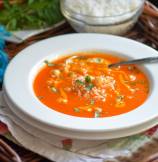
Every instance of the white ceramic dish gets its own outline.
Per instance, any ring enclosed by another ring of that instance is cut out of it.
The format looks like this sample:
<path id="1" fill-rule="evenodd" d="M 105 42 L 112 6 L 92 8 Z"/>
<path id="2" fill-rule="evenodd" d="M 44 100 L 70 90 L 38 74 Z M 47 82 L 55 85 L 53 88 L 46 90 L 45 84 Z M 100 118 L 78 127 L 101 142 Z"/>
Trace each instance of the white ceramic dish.
<path id="1" fill-rule="evenodd" d="M 137 126 L 129 128 L 117 130 L 112 130 L 108 131 L 98 132 L 96 131 L 92 133 L 90 132 L 76 131 L 64 129 L 57 127 L 51 126 L 51 130 L 49 126 L 42 123 L 40 123 L 32 118 L 31 118 L 22 112 L 17 109 L 14 104 L 10 101 L 6 94 L 4 94 L 4 96 L 5 102 L 10 110 L 15 113 L 15 116 L 19 117 L 25 122 L 29 125 L 33 126 L 38 129 L 47 133 L 55 134 L 56 135 L 63 136 L 66 138 L 89 140 L 101 140 L 117 138 L 124 137 L 135 134 L 141 132 L 142 132 L 152 127 L 157 123 L 158 123 L 158 119 L 156 118 L 150 121 L 143 124 L 141 124 Z M 20 123 L 19 124 L 21 127 Z"/>
<path id="2" fill-rule="evenodd" d="M 120 53 L 126 56 L 136 58 L 155 56 L 158 54 L 156 51 L 149 47 L 131 40 L 115 36 L 96 34 L 72 34 L 70 35 L 64 35 L 44 40 L 27 48 L 18 54 L 10 63 L 6 71 L 4 81 L 4 89 L 8 103 L 15 114 L 27 122 L 41 129 L 51 133 L 74 138 L 89 139 L 103 139 L 116 138 L 137 133 L 157 124 L 158 114 L 157 108 L 152 105 L 157 102 L 158 90 L 158 76 L 154 75 L 157 74 L 158 64 L 145 65 L 147 73 L 150 77 L 151 89 L 150 95 L 144 104 L 138 108 L 126 114 L 105 118 L 83 118 L 75 117 L 63 114 L 50 109 L 44 105 L 35 97 L 32 86 L 33 79 L 37 73 L 39 68 L 43 65 L 43 61 L 47 59 L 51 60 L 63 55 L 81 51 L 94 50 L 109 51 L 112 53 Z"/>

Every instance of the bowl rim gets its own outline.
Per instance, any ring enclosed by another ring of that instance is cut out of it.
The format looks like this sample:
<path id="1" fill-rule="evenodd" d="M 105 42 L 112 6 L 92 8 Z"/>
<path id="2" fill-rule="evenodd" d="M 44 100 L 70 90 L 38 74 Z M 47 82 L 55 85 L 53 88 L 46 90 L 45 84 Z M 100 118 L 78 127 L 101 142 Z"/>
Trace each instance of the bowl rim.
<path id="1" fill-rule="evenodd" d="M 61 54 L 72 53 L 79 50 L 95 49 L 93 48 L 100 49 L 107 51 L 111 50 L 119 53 L 121 52 L 130 56 L 132 55 L 134 57 L 139 58 L 142 56 L 138 54 L 143 52 L 143 57 L 154 56 L 158 55 L 157 51 L 145 45 L 129 39 L 116 36 L 100 34 L 88 34 L 69 34 L 55 37 L 44 40 L 34 44 L 21 51 L 16 57 L 12 59 L 7 68 L 4 79 L 4 88 L 10 100 L 14 103 L 15 107 L 38 122 L 39 124 L 43 123 L 49 126 L 54 126 L 60 128 L 78 131 L 94 132 L 99 131 L 101 132 L 106 131 L 119 130 L 137 126 L 143 123 L 145 123 L 158 117 L 158 112 L 151 105 L 156 101 L 158 89 L 158 84 L 154 84 L 158 81 L 158 77 L 155 75 L 158 65 L 154 64 L 145 66 L 149 71 L 153 77 L 154 88 L 153 89 L 152 94 L 146 102 L 138 108 L 128 113 L 116 116 L 104 118 L 84 118 L 76 117 L 60 113 L 53 110 L 42 104 L 34 95 L 31 90 L 33 74 L 36 70 L 37 64 L 39 65 L 44 60 L 49 57 L 55 58 Z M 149 106 L 151 107 L 149 112 L 147 111 Z M 53 44 L 55 46 L 50 46 Z M 38 107 L 36 109 L 33 107 Z M 15 72 L 17 77 L 16 79 Z M 14 86 L 12 85 L 14 82 Z"/>
<path id="2" fill-rule="evenodd" d="M 64 5 L 64 1 L 66 0 L 60 0 L 60 7 L 62 12 L 66 11 L 65 10 L 66 8 L 66 10 L 69 14 L 70 15 L 75 19 L 76 19 L 76 16 L 79 17 L 84 17 L 84 16 L 88 18 L 93 18 L 91 19 L 95 18 L 93 19 L 100 18 L 100 19 L 103 18 L 101 19 L 106 18 L 116 18 L 127 15 L 133 12 L 137 12 L 136 13 L 144 6 L 145 0 L 141 0 L 141 1 L 140 5 L 136 8 L 131 10 L 132 11 L 125 12 L 117 15 L 111 16 L 94 16 L 83 14 L 76 12 L 69 7 L 67 6 L 69 5 Z M 76 15 L 74 16 L 72 16 L 71 13 L 74 15 Z"/>

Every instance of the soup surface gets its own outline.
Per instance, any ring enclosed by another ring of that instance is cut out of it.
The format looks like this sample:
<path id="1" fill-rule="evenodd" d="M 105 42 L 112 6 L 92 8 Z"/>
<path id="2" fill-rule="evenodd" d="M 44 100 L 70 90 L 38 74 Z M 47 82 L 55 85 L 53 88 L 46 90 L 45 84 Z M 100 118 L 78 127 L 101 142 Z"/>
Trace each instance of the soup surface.
<path id="1" fill-rule="evenodd" d="M 83 117 L 95 118 L 100 117 L 106 117 L 113 116 L 125 113 L 137 108 L 139 106 L 147 99 L 149 91 L 149 83 L 147 78 L 143 72 L 133 65 L 120 66 L 116 68 L 108 68 L 109 64 L 123 60 L 122 58 L 107 54 L 99 53 L 76 53 L 78 54 L 66 56 L 50 62 L 48 60 L 44 61 L 45 66 L 41 69 L 35 78 L 33 85 L 34 91 L 39 100 L 48 107 L 57 111 L 63 113 L 74 116 Z"/>

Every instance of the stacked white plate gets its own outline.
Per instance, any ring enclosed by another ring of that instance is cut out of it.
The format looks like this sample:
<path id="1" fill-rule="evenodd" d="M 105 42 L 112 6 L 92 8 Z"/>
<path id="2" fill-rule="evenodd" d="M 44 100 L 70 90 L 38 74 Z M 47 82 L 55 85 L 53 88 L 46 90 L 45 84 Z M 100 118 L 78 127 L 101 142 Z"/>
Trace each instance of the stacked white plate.
<path id="1" fill-rule="evenodd" d="M 39 70 L 43 65 L 43 60 L 52 60 L 57 57 L 75 52 L 83 51 L 96 50 L 103 51 L 134 58 L 136 59 L 146 57 L 157 56 L 158 52 L 151 48 L 140 43 L 120 37 L 100 34 L 70 34 L 47 39 L 30 46 L 19 53 L 10 63 L 5 74 L 3 90 L 4 90 L 4 98 L 12 112 L 14 112 L 16 116 L 23 120 L 27 123 L 44 131 L 54 134 L 71 138 L 94 140 L 99 139 L 109 139 L 122 137 L 138 133 L 147 129 L 157 124 L 158 122 L 158 111 L 156 107 L 158 92 L 158 76 L 157 74 L 158 64 L 148 64 L 143 67 L 150 80 L 150 95 L 143 105 L 128 113 L 121 115 L 111 117 L 99 118 L 82 118 L 71 116 L 54 111 L 41 103 L 37 98 L 34 93 L 32 85 L 35 77 Z"/>

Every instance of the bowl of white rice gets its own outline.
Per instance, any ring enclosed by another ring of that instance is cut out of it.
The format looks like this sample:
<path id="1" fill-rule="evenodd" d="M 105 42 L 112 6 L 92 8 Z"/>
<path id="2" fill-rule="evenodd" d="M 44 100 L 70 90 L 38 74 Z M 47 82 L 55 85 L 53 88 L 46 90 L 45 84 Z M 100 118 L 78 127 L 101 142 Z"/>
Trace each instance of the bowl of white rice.
<path id="1" fill-rule="evenodd" d="M 74 0 L 61 0 L 60 2 L 61 6 L 61 10 L 63 14 L 73 28 L 78 32 L 99 33 L 104 33 L 118 35 L 122 35 L 124 34 L 128 31 L 134 26 L 142 12 L 145 0 Z"/>

